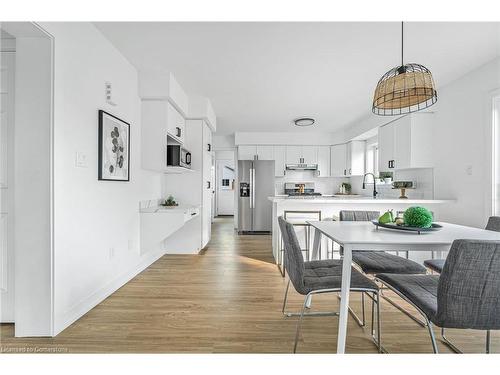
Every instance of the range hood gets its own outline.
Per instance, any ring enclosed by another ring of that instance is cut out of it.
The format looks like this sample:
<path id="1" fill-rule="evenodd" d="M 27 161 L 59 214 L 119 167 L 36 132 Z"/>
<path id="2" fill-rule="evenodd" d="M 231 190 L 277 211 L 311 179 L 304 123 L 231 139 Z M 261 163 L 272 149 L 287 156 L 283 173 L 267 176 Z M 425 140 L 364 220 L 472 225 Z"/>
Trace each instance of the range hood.
<path id="1" fill-rule="evenodd" d="M 316 164 L 286 164 L 286 170 L 309 170 L 314 171 L 318 169 L 318 165 Z"/>

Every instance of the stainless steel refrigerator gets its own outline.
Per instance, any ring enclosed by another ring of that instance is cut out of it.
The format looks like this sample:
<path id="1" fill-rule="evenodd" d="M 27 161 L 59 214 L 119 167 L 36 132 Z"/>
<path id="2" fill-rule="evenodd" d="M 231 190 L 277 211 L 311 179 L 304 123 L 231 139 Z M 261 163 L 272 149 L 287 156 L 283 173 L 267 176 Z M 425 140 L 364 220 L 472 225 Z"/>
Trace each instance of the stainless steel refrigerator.
<path id="1" fill-rule="evenodd" d="M 275 161 L 243 160 L 239 160 L 238 165 L 239 198 L 238 205 L 238 232 L 242 233 L 247 232 L 271 232 L 272 228 L 272 202 L 267 198 L 275 195 L 274 177 L 275 177 Z"/>

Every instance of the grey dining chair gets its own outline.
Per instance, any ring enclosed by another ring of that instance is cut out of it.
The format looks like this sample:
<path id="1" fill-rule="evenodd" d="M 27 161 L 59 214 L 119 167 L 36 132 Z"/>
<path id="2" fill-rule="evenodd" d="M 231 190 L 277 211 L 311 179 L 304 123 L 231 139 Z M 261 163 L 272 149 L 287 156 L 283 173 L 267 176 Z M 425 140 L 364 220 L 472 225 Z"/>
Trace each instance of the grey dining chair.
<path id="1" fill-rule="evenodd" d="M 443 269 L 445 262 L 446 259 L 430 259 L 424 261 L 424 265 L 431 270 L 440 274 Z M 486 230 L 497 231 L 495 232 L 500 232 L 500 216 L 491 216 L 488 220 L 487 224 L 485 228 Z"/>
<path id="2" fill-rule="evenodd" d="M 296 353 L 302 320 L 304 316 L 319 315 L 331 315 L 338 316 L 339 312 L 317 313 L 305 313 L 308 299 L 313 295 L 327 293 L 336 293 L 341 290 L 342 272 L 342 260 L 332 260 L 334 259 L 304 262 L 302 252 L 293 225 L 280 216 L 278 220 L 285 249 L 286 265 L 286 272 L 289 278 L 287 284 L 283 303 L 282 312 L 287 316 L 299 315 L 299 319 L 297 323 L 293 353 Z M 372 337 L 379 350 L 382 351 L 381 342 L 379 299 L 379 289 L 376 283 L 366 277 L 357 270 L 352 269 L 350 291 L 355 292 L 370 293 L 372 301 Z M 291 314 L 285 313 L 290 282 L 298 293 L 305 296 L 303 305 L 300 314 Z M 376 306 L 377 323 L 376 336 L 375 335 L 374 321 L 375 307 Z"/>
<path id="3" fill-rule="evenodd" d="M 460 239 L 453 242 L 441 274 L 439 275 L 377 274 L 376 279 L 388 287 L 417 309 L 426 321 L 434 353 L 439 353 L 433 329 L 433 324 L 442 328 L 473 329 L 486 331 L 486 353 L 490 353 L 490 330 L 500 330 L 500 242 Z"/>
<path id="4" fill-rule="evenodd" d="M 374 275 L 381 273 L 412 274 L 426 274 L 426 268 L 418 263 L 406 258 L 388 253 L 379 251 L 372 251 L 366 252 L 358 251 L 354 251 L 352 255 L 352 260 L 365 274 Z M 378 219 L 380 215 L 379 211 L 354 211 L 342 210 L 339 215 L 340 221 L 369 221 Z M 409 317 L 422 326 L 426 324 L 411 314 L 393 300 L 382 293 L 381 296 L 391 304 Z M 364 298 L 362 298 L 363 310 L 364 312 Z M 342 247 L 341 252 L 342 255 Z"/>
<path id="5" fill-rule="evenodd" d="M 431 270 L 439 274 L 442 272 L 446 259 L 430 259 L 424 261 L 424 265 Z M 500 216 L 491 216 L 488 220 L 487 224 L 485 229 L 493 231 L 500 232 Z M 459 353 L 463 353 L 458 347 L 454 345 L 446 335 L 445 328 L 441 328 L 441 335 L 444 343 L 450 347 L 454 352 Z M 486 333 L 487 338 L 491 334 L 488 330 Z"/>

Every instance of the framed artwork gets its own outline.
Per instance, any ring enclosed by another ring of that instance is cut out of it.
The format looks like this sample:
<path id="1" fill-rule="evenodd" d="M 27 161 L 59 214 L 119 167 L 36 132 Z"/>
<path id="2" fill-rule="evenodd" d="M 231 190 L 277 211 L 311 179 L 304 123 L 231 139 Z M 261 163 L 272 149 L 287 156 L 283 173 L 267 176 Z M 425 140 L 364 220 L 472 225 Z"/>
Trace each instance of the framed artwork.
<path id="1" fill-rule="evenodd" d="M 108 181 L 130 181 L 130 124 L 102 110 L 98 110 L 98 122 L 99 126 L 98 135 L 98 179 Z"/>

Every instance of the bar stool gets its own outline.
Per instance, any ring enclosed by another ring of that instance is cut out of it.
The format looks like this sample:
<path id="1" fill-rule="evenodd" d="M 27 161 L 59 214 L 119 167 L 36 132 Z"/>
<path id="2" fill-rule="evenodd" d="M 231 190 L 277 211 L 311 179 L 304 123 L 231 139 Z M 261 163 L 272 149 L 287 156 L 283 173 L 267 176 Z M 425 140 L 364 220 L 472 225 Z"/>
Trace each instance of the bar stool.
<path id="1" fill-rule="evenodd" d="M 305 243 L 305 247 L 300 250 L 306 253 L 305 259 L 310 260 L 311 227 L 306 221 L 321 221 L 321 211 L 313 210 L 284 210 L 283 215 L 284 219 L 290 223 L 295 227 L 302 227 L 304 230 Z M 280 270 L 282 276 L 285 277 L 285 269 L 286 269 L 284 253 L 285 249 L 283 245 L 282 237 L 281 235 L 280 244 L 279 255 L 279 259 L 278 266 Z"/>

